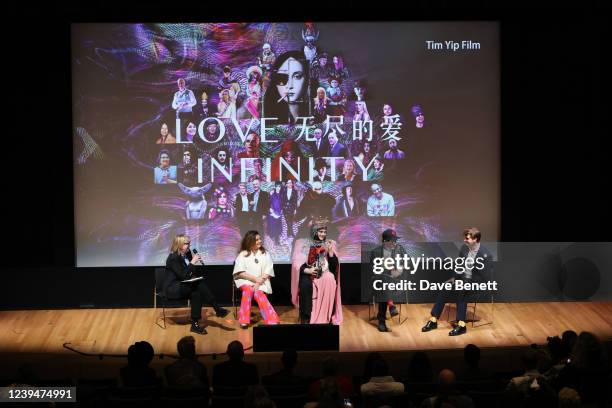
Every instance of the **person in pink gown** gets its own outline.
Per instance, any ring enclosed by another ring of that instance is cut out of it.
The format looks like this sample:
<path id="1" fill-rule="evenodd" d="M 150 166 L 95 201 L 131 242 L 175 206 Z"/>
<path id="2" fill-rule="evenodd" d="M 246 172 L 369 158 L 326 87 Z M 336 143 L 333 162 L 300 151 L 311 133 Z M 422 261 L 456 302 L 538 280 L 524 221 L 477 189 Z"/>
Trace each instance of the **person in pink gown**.
<path id="1" fill-rule="evenodd" d="M 314 324 L 334 324 L 339 325 L 342 321 L 342 310 L 340 284 L 340 265 L 337 255 L 336 242 L 327 239 L 327 220 L 316 220 L 312 229 L 311 239 L 298 245 L 298 250 L 294 250 L 292 264 L 292 301 L 294 305 L 299 307 L 300 322 Z"/>

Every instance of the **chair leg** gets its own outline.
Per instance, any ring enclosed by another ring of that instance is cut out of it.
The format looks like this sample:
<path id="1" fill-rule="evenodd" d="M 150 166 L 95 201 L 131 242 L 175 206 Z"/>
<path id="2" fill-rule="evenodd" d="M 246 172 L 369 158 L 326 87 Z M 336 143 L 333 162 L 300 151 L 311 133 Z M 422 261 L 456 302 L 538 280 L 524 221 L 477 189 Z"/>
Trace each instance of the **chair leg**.
<path id="1" fill-rule="evenodd" d="M 472 320 L 471 324 L 472 322 L 472 328 L 474 328 L 474 325 L 476 320 L 476 316 L 477 302 L 474 302 L 473 316 Z"/>

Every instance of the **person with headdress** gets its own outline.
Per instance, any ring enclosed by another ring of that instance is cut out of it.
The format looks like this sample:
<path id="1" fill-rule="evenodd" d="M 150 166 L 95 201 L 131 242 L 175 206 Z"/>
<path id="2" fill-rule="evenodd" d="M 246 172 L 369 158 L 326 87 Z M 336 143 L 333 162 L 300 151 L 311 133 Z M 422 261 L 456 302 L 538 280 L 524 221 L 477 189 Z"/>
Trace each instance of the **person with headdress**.
<path id="1" fill-rule="evenodd" d="M 330 76 L 329 81 L 330 86 L 328 87 L 326 92 L 329 99 L 327 113 L 332 116 L 341 116 L 344 114 L 347 101 L 346 95 L 344 91 L 340 86 L 342 82 L 342 78 L 337 76 Z"/>
<path id="2" fill-rule="evenodd" d="M 310 85 L 309 68 L 309 64 L 299 51 L 290 51 L 280 55 L 276 60 L 272 68 L 271 79 L 265 93 L 264 100 L 263 111 L 265 118 L 277 118 L 280 124 L 295 124 L 298 117 L 302 117 L 309 116 L 309 105 L 311 96 L 309 90 Z"/>
<path id="3" fill-rule="evenodd" d="M 258 62 L 259 66 L 263 72 L 264 75 L 268 74 L 271 69 L 272 65 L 275 63 L 276 57 L 272 49 L 270 44 L 266 42 L 262 47 L 262 54 L 258 58 Z"/>
<path id="4" fill-rule="evenodd" d="M 228 194 L 224 187 L 220 186 L 214 190 L 213 195 L 215 199 L 215 205 L 210 209 L 209 214 L 209 219 L 212 220 L 218 218 L 234 218 L 234 209 L 228 197 Z"/>
<path id="5" fill-rule="evenodd" d="M 247 69 L 246 74 L 248 80 L 247 89 L 247 98 L 246 107 L 251 115 L 255 118 L 260 119 L 259 106 L 260 100 L 262 92 L 261 85 L 261 81 L 263 74 L 261 69 L 257 66 L 252 66 Z"/>
<path id="6" fill-rule="evenodd" d="M 318 218 L 312 225 L 310 236 L 308 240 L 301 240 L 299 250 L 294 250 L 292 262 L 292 282 L 291 287 L 293 304 L 299 307 L 300 323 L 306 323 L 332 324 L 339 325 L 342 321 L 342 309 L 340 285 L 340 265 L 337 255 L 337 246 L 335 242 L 327 239 L 327 218 Z"/>
<path id="7" fill-rule="evenodd" d="M 272 288 L 270 282 L 270 278 L 274 277 L 273 262 L 269 253 L 262 244 L 262 239 L 259 233 L 255 230 L 251 230 L 246 233 L 242 241 L 240 250 L 234 264 L 233 276 L 236 287 L 242 292 L 239 316 L 240 328 L 247 329 L 250 322 L 251 308 L 251 303 L 254 296 L 257 303 L 264 322 L 267 325 L 279 323 L 279 317 L 267 298 L 266 294 L 272 294 Z"/>
<path id="8" fill-rule="evenodd" d="M 318 57 L 315 63 L 311 72 L 312 73 L 311 77 L 318 80 L 320 86 L 327 86 L 328 84 L 327 80 L 331 72 L 331 68 L 328 64 L 328 55 L 326 52 L 322 52 Z"/>

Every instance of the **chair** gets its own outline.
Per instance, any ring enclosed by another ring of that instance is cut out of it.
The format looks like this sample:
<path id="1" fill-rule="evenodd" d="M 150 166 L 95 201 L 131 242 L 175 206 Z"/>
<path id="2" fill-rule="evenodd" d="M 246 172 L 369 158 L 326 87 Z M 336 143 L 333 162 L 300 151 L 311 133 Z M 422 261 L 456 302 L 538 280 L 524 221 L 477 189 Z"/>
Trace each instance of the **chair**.
<path id="1" fill-rule="evenodd" d="M 166 319 L 165 308 L 167 304 L 168 300 L 164 289 L 163 284 L 165 277 L 166 272 L 165 268 L 155 268 L 155 284 L 153 294 L 154 306 L 155 312 L 157 308 L 157 298 L 159 298 L 161 302 L 162 310 L 162 321 L 163 325 L 159 324 L 159 319 L 156 312 L 155 314 L 155 324 L 156 324 L 163 329 L 166 329 Z M 187 307 L 190 307 L 190 300 L 186 298 L 187 302 Z"/>
<path id="2" fill-rule="evenodd" d="M 372 297 L 372 302 L 368 304 L 368 322 L 377 318 L 377 314 L 372 314 L 372 307 L 376 307 L 377 304 L 376 299 L 374 294 Z M 408 292 L 404 290 L 405 299 L 404 303 L 403 303 L 399 303 L 398 324 L 398 325 L 402 325 L 409 318 L 405 318 L 404 320 L 401 319 L 402 311 L 402 306 L 405 302 L 406 305 L 407 304 L 409 303 L 408 298 Z"/>
<path id="3" fill-rule="evenodd" d="M 478 291 L 470 295 L 472 299 L 477 298 L 471 302 L 468 302 L 468 311 L 466 314 L 466 321 L 471 323 L 471 328 L 479 327 L 487 325 L 492 325 L 494 322 L 494 291 L 482 292 L 484 291 Z M 479 325 L 475 327 L 475 322 L 481 321 L 478 319 L 476 319 L 476 312 L 478 303 L 485 303 L 483 299 L 488 302 L 490 299 L 491 307 L 491 317 L 490 321 Z M 470 305 L 472 308 L 472 317 L 471 321 L 468 317 L 469 315 L 469 309 Z M 490 276 L 487 280 L 493 281 L 493 269 L 491 269 Z M 447 312 L 447 321 L 451 322 L 450 321 L 450 306 Z"/>
<path id="4" fill-rule="evenodd" d="M 234 319 L 238 319 L 238 307 L 236 301 L 236 300 L 241 298 L 241 294 L 239 294 L 239 289 L 237 288 L 235 283 L 235 279 L 231 279 L 232 291 L 232 306 L 234 310 Z"/>

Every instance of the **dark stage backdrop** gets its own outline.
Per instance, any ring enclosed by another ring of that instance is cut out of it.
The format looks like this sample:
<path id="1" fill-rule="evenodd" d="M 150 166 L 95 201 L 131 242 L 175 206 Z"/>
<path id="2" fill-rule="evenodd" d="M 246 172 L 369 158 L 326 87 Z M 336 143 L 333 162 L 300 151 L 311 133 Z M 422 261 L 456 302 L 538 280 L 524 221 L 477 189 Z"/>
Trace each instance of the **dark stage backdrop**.
<path id="1" fill-rule="evenodd" d="M 612 241 L 608 227 L 610 202 L 607 196 L 607 140 L 610 100 L 608 95 L 610 66 L 605 55 L 610 15 L 607 11 L 574 6 L 563 8 L 544 7 L 536 9 L 514 5 L 510 10 L 499 7 L 484 9 L 468 5 L 449 10 L 446 3 L 433 1 L 424 7 L 396 10 L 391 17 L 383 8 L 367 10 L 368 19 L 382 21 L 390 19 L 425 20 L 500 20 L 501 86 L 501 240 L 506 241 Z M 2 264 L 3 289 L 6 293 L 2 307 L 58 307 L 79 304 L 77 297 L 89 279 L 96 283 L 100 299 L 94 304 L 121 304 L 128 306 L 152 301 L 153 268 L 73 268 L 76 263 L 73 212 L 73 140 L 71 74 L 71 22 L 146 21 L 154 22 L 169 18 L 179 21 L 191 21 L 198 8 L 183 13 L 149 5 L 145 8 L 135 6 L 81 8 L 39 7 L 29 4 L 27 10 L 10 9 L 6 30 L 19 32 L 19 41 L 8 41 L 5 55 L 20 56 L 8 83 L 10 121 L 6 121 L 7 171 L 3 179 L 4 231 L 2 237 L 7 254 Z M 307 16 L 335 20 L 364 19 L 360 8 L 353 11 L 325 6 L 310 12 Z M 236 9 L 215 9 L 208 4 L 199 11 L 202 16 L 217 15 L 219 21 L 234 21 Z M 254 6 L 243 13 L 256 20 L 265 20 L 271 14 L 266 10 Z M 139 301 L 115 289 L 115 281 L 139 294 Z M 273 14 L 282 21 L 297 20 L 288 10 L 277 9 Z M 34 29 L 23 30 L 25 18 Z"/>

